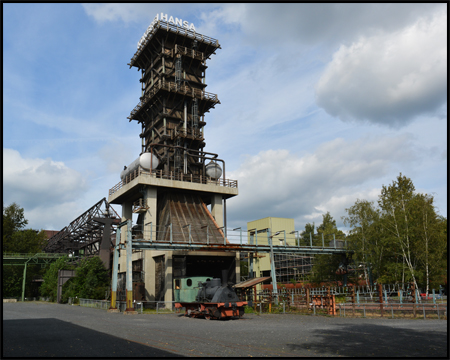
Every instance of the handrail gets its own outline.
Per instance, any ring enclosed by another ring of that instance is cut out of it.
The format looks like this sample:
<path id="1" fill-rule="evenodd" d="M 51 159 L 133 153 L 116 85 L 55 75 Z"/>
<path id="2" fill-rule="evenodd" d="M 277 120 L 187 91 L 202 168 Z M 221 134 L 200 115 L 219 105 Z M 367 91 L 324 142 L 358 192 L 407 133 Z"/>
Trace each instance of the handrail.
<path id="1" fill-rule="evenodd" d="M 167 81 L 164 78 L 159 80 L 155 83 L 131 112 L 128 119 L 132 120 L 135 115 L 161 88 L 170 92 L 174 92 L 196 98 L 204 99 L 219 103 L 217 94 L 210 93 L 204 90 L 197 89 L 185 84 L 186 85 L 179 85 L 175 82 Z"/>
<path id="2" fill-rule="evenodd" d="M 168 31 L 179 34 L 181 34 L 192 39 L 200 41 L 204 43 L 208 43 L 220 49 L 220 46 L 218 40 L 201 34 L 199 34 L 194 31 L 176 26 L 162 20 L 159 20 L 147 35 L 145 39 L 144 39 L 129 63 L 130 69 L 134 64 L 134 63 L 158 29 L 164 28 Z"/>
<path id="3" fill-rule="evenodd" d="M 238 184 L 237 180 L 221 179 L 215 180 L 209 177 L 200 175 L 201 176 L 186 175 L 182 173 L 175 173 L 171 172 L 167 175 L 165 175 L 163 170 L 144 171 L 140 168 L 131 173 L 124 179 L 112 187 L 109 191 L 109 196 L 121 189 L 125 185 L 139 176 L 150 176 L 156 178 L 178 181 L 197 183 L 208 184 L 227 187 L 232 188 L 237 188 Z"/>

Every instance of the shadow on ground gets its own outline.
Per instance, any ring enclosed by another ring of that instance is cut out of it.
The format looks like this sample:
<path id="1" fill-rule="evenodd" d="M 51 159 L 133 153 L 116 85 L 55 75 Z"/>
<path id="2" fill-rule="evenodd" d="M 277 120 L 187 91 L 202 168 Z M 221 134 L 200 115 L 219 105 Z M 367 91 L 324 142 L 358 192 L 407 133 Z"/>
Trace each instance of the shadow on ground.
<path id="1" fill-rule="evenodd" d="M 311 331 L 311 340 L 300 345 L 294 344 L 286 344 L 292 350 L 308 350 L 316 354 L 323 354 L 326 356 L 332 354 L 351 357 L 423 357 L 425 358 L 436 357 L 448 358 L 448 340 L 447 333 L 411 330 L 403 328 L 396 328 L 389 326 L 368 324 L 364 325 L 337 325 L 331 329 L 324 329 Z"/>
<path id="2" fill-rule="evenodd" d="M 77 357 L 107 357 L 175 357 L 180 355 L 113 336 L 53 318 L 44 319 L 3 320 L 3 348 L 2 357 Z"/>

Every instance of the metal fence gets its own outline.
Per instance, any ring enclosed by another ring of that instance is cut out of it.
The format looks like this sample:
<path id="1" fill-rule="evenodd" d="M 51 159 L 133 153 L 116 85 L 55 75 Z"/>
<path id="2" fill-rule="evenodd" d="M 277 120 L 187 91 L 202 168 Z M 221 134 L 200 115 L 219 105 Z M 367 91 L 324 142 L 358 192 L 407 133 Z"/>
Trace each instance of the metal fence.
<path id="1" fill-rule="evenodd" d="M 393 318 L 412 317 L 416 318 L 423 317 L 423 319 L 431 318 L 438 319 L 447 319 L 447 304 L 427 304 L 423 303 L 421 304 L 401 304 L 397 303 L 383 304 L 381 307 L 379 303 L 371 303 L 355 304 L 341 303 L 336 305 L 339 316 L 344 317 L 348 316 L 357 317 L 382 317 Z"/>
<path id="2" fill-rule="evenodd" d="M 141 301 L 137 302 L 135 300 L 132 304 L 134 310 L 141 314 L 146 313 L 172 313 L 176 312 L 175 305 L 174 307 L 175 302 L 159 301 Z M 79 298 L 79 305 L 85 307 L 97 308 L 106 310 L 110 308 L 111 303 L 110 300 L 103 300 L 85 299 Z M 126 309 L 126 301 L 116 301 L 116 305 L 120 312 L 124 312 Z M 72 304 L 72 298 L 69 298 L 69 304 Z"/>

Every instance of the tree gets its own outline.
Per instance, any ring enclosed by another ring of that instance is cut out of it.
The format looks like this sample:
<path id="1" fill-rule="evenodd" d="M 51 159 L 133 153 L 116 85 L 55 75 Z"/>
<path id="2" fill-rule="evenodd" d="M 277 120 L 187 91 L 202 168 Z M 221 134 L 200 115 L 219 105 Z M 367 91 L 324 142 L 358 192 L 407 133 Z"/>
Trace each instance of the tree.
<path id="1" fill-rule="evenodd" d="M 56 301 L 57 297 L 58 275 L 58 270 L 72 270 L 74 266 L 70 264 L 68 256 L 64 256 L 55 261 L 51 263 L 48 269 L 43 276 L 43 280 L 44 280 L 39 289 L 40 293 L 43 297 L 49 297 L 50 301 Z"/>
<path id="2" fill-rule="evenodd" d="M 33 253 L 41 252 L 46 243 L 47 236 L 43 230 L 39 231 L 31 229 L 24 229 L 28 222 L 24 215 L 24 209 L 15 203 L 6 207 L 3 205 L 2 234 L 2 248 L 3 252 L 27 253 Z M 3 296 L 12 297 L 18 297 L 21 293 L 23 277 L 23 267 L 10 265 L 2 265 L 2 286 Z M 34 276 L 39 276 L 42 271 L 41 268 L 35 265 L 31 265 L 27 268 L 26 287 L 26 296 L 30 296 L 32 280 Z"/>
<path id="3" fill-rule="evenodd" d="M 105 268 L 103 263 L 99 257 L 84 258 L 78 265 L 76 269 L 76 276 L 68 281 L 63 287 L 62 302 L 67 302 L 69 297 L 76 298 L 74 297 L 93 299 L 105 299 L 105 293 L 109 291 L 110 287 L 110 280 L 109 271 Z"/>
<path id="4" fill-rule="evenodd" d="M 352 207 L 345 209 L 348 213 L 348 217 L 342 217 L 345 225 L 349 225 L 351 229 L 347 238 L 347 242 L 350 249 L 354 251 L 353 259 L 357 266 L 362 265 L 366 282 L 369 283 L 369 270 L 376 279 L 384 274 L 385 270 L 383 266 L 383 260 L 386 253 L 386 245 L 383 238 L 379 236 L 381 232 L 380 225 L 380 214 L 379 210 L 375 208 L 374 203 L 358 199 Z"/>
<path id="5" fill-rule="evenodd" d="M 47 236 L 43 230 L 39 231 L 23 228 L 28 224 L 28 220 L 24 216 L 24 209 L 15 203 L 13 203 L 7 207 L 3 207 L 3 218 L 2 231 L 3 239 L 2 248 L 3 252 L 30 253 L 36 253 L 42 251 L 42 250 L 46 243 Z"/>
<path id="6" fill-rule="evenodd" d="M 418 288 L 415 272 L 415 264 L 413 256 L 414 234 L 413 230 L 414 224 L 412 215 L 414 194 L 415 187 L 410 179 L 400 173 L 396 180 L 389 186 L 382 186 L 381 194 L 379 197 L 378 203 L 382 212 L 382 226 L 387 232 L 386 236 L 391 240 L 394 246 L 394 251 L 397 250 L 403 258 L 402 277 L 402 282 L 405 283 L 405 277 L 410 277 L 411 281 L 415 283 L 416 288 Z"/>
<path id="7" fill-rule="evenodd" d="M 351 227 L 347 240 L 349 245 L 355 252 L 354 258 L 366 266 L 371 266 L 376 281 L 380 283 L 404 283 L 413 281 L 419 289 L 419 285 L 427 291 L 431 288 L 436 288 L 445 281 L 447 266 L 447 218 L 437 215 L 433 202 L 433 197 L 426 194 L 416 193 L 412 180 L 400 174 L 390 186 L 383 186 L 376 207 L 374 203 L 358 199 L 352 207 L 346 209 L 348 216 L 343 217 L 345 224 Z"/>
<path id="8" fill-rule="evenodd" d="M 311 281 L 315 283 L 318 283 L 330 281 L 336 281 L 341 279 L 341 275 L 337 275 L 336 271 L 342 261 L 342 255 L 314 255 L 314 264 L 312 269 L 312 273 L 310 277 Z M 322 246 L 322 238 L 325 246 L 328 246 L 329 241 L 333 240 L 333 234 L 335 239 L 344 239 L 345 235 L 342 231 L 337 229 L 336 222 L 328 211 L 326 214 L 323 214 L 323 223 L 317 227 L 318 234 L 313 238 L 313 246 Z"/>

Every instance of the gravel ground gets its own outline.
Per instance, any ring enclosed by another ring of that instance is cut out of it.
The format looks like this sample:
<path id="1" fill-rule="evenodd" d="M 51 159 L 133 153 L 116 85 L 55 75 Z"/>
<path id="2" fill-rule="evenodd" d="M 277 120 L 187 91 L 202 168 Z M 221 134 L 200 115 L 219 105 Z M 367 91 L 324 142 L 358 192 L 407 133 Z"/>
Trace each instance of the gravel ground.
<path id="1" fill-rule="evenodd" d="M 41 302 L 3 303 L 3 357 L 165 357 L 188 356 L 217 357 L 272 357 L 276 356 L 289 357 L 431 357 L 448 358 L 447 320 L 369 319 L 300 315 L 265 314 L 261 315 L 247 314 L 242 319 L 220 320 L 191 319 L 178 314 L 151 314 L 125 315 L 121 313 L 109 313 L 104 310 Z"/>

